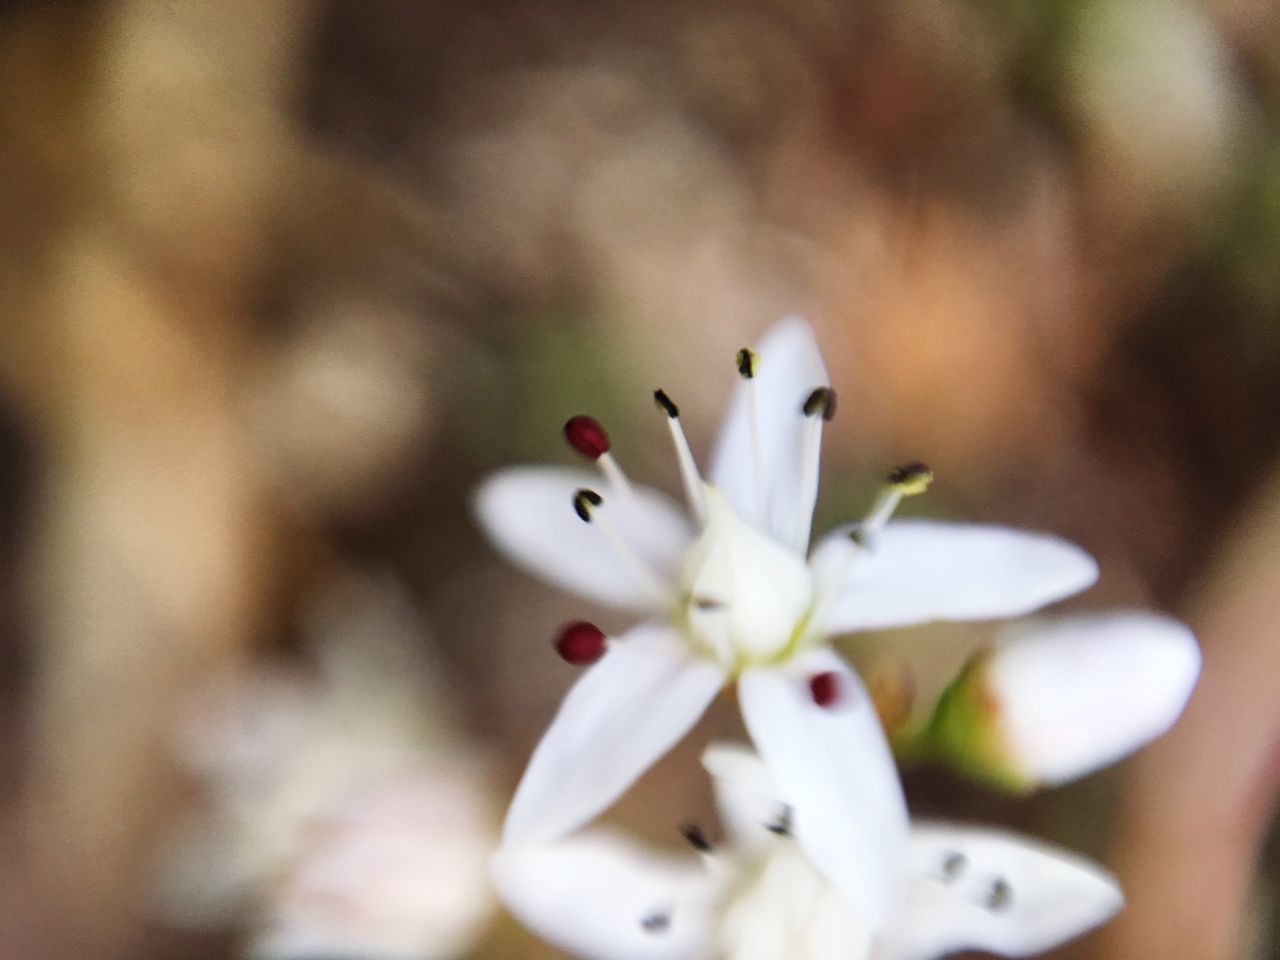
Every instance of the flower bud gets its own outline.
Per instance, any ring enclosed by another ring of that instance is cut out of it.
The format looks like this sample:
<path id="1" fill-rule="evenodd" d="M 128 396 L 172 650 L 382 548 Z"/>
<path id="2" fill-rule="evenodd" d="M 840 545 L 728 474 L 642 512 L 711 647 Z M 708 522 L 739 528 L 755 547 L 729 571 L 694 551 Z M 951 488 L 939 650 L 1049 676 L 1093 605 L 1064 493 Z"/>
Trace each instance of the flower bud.
<path id="1" fill-rule="evenodd" d="M 1116 613 L 1031 622 L 1008 629 L 995 648 L 976 656 L 943 694 L 928 730 L 929 746 L 965 774 L 1017 792 L 1068 782 L 1115 762 L 1164 733 L 1180 715 L 1199 675 L 1200 654 L 1194 637 L 1186 626 L 1172 619 L 1140 613 Z"/>

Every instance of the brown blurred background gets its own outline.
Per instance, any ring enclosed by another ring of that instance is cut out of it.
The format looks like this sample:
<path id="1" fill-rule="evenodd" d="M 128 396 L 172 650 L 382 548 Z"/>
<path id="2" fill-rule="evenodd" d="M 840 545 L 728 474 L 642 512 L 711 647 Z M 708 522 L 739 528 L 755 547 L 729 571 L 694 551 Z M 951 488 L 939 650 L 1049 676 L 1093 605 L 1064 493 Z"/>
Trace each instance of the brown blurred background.
<path id="1" fill-rule="evenodd" d="M 349 565 L 393 571 L 427 613 L 436 682 L 451 692 L 446 750 L 492 758 L 498 809 L 572 675 L 545 642 L 564 618 L 597 613 L 502 566 L 468 517 L 468 489 L 490 468 L 527 459 L 569 460 L 558 427 L 575 412 L 600 415 L 633 474 L 670 488 L 675 479 L 647 393 L 660 382 L 680 403 L 703 453 L 732 380 L 731 353 L 786 311 L 805 311 L 819 329 L 842 408 L 828 445 L 819 525 L 861 510 L 885 466 L 919 456 L 939 475 L 924 510 L 1054 530 L 1096 553 L 1104 579 L 1079 605 L 1156 605 L 1191 620 L 1205 645 L 1205 677 L 1181 727 L 1137 760 L 1064 791 L 1014 802 L 929 771 L 908 781 L 916 809 L 1018 826 L 1102 856 L 1121 874 L 1131 904 L 1120 920 L 1062 954 L 1111 960 L 1279 958 L 1272 831 L 1280 742 L 1280 8 L 1265 0 L 779 2 L 149 0 L 9 2 L 0 8 L 0 780 L 0 955 L 17 959 L 234 957 L 249 915 L 196 934 L 158 918 L 149 901 L 158 849 L 203 793 L 171 748 L 185 706 L 213 676 L 273 657 L 308 659 L 298 626 L 313 592 Z M 617 816 L 656 839 L 709 808 L 691 742 L 644 780 Z M 554 957 L 500 918 L 475 949 L 481 957 Z M 732 732 L 732 710 L 717 709 L 698 734 Z"/>

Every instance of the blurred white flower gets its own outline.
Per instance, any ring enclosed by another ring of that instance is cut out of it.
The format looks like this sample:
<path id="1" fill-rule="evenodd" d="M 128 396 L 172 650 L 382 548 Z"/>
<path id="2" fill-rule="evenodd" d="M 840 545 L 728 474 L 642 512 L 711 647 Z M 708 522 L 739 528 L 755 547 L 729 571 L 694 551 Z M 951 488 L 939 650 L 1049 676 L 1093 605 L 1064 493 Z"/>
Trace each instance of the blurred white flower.
<path id="1" fill-rule="evenodd" d="M 478 811 L 476 782 L 437 767 L 359 792 L 313 822 L 307 842 L 273 893 L 252 954 L 265 960 L 349 957 L 361 960 L 417 960 L 460 956 L 469 951 L 490 914 L 491 906 L 485 860 L 491 847 L 490 824 Z"/>
<path id="2" fill-rule="evenodd" d="M 504 844 L 542 843 L 567 834 L 603 810 L 689 729 L 724 685 L 736 680 L 746 727 L 773 776 L 792 802 L 813 812 L 797 824 L 796 837 L 806 854 L 850 898 L 877 915 L 894 896 L 887 865 L 900 861 L 907 839 L 907 819 L 897 775 L 872 705 L 860 681 L 828 647 L 831 635 L 944 620 L 992 619 L 1021 615 L 1090 586 L 1098 572 L 1088 554 L 1056 538 L 985 526 L 890 519 L 902 497 L 923 491 L 932 476 L 920 463 L 895 470 L 866 519 L 834 530 L 809 550 L 811 521 L 817 492 L 822 428 L 835 412 L 835 399 L 812 330 L 794 317 L 776 325 L 756 350 L 738 352 L 740 380 L 704 484 L 686 441 L 675 404 L 659 389 L 654 397 L 667 418 L 692 522 L 660 493 L 631 484 L 614 458 L 605 431 L 590 418 L 574 417 L 565 432 L 575 450 L 595 460 L 603 476 L 555 467 L 514 468 L 488 479 L 475 498 L 479 519 L 500 549 L 516 563 L 592 600 L 644 613 L 651 619 L 610 643 L 592 624 L 572 624 L 557 641 L 561 654 L 574 663 L 596 663 L 571 691 L 531 761 L 505 821 Z"/>
<path id="3" fill-rule="evenodd" d="M 252 956 L 269 960 L 322 956 L 366 960 L 428 960 L 464 954 L 479 936 L 493 909 L 486 864 L 495 841 L 495 819 L 485 764 L 472 745 L 450 729 L 439 678 L 419 642 L 426 630 L 404 595 L 390 580 L 352 577 L 328 585 L 308 627 L 316 664 L 314 675 L 276 665 L 226 683 L 195 711 L 180 748 L 186 761 L 203 782 L 208 811 L 187 826 L 169 852 L 156 889 L 165 914 L 185 924 L 223 925 L 246 916 L 253 929 Z"/>
<path id="4" fill-rule="evenodd" d="M 1058 849 L 993 830 L 924 823 L 912 827 L 904 858 L 894 863 L 860 862 L 868 887 L 880 884 L 899 891 L 882 921 L 873 921 L 864 905 L 830 883 L 790 834 L 809 812 L 783 803 L 762 762 L 749 750 L 734 745 L 712 745 L 703 758 L 713 778 L 728 842 L 714 847 L 700 830 L 686 827 L 686 836 L 701 853 L 701 863 L 654 855 L 611 833 L 589 831 L 551 844 L 504 848 L 494 860 L 494 877 L 504 901 L 518 918 L 541 936 L 575 954 L 595 960 L 865 960 L 928 960 L 970 948 L 1018 958 L 1045 951 L 1107 921 L 1120 907 L 1123 899 L 1113 877 L 1098 867 Z"/>
<path id="5" fill-rule="evenodd" d="M 993 649 L 978 654 L 943 694 L 926 734 L 930 747 L 966 773 L 1013 789 L 1062 784 L 1115 761 L 1166 732 L 1180 715 L 1198 679 L 1201 659 L 1195 637 L 1184 624 L 1166 617 L 1138 612 L 1112 612 L 1021 622 L 1004 629 Z"/>

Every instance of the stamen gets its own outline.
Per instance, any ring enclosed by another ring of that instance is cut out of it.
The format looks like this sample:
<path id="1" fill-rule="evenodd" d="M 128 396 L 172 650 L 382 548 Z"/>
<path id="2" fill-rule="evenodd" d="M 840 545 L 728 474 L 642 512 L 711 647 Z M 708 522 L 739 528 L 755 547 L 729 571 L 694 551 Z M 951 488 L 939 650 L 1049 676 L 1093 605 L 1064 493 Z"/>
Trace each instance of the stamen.
<path id="1" fill-rule="evenodd" d="M 668 418 L 675 419 L 679 417 L 679 409 L 666 393 L 665 391 L 660 388 L 654 391 L 654 399 L 656 404 Z"/>
<path id="2" fill-rule="evenodd" d="M 813 675 L 809 680 L 809 690 L 814 703 L 821 708 L 830 708 L 839 704 L 844 699 L 844 693 L 839 675 L 833 671 L 828 671 Z"/>
<path id="3" fill-rule="evenodd" d="M 897 489 L 905 496 L 912 496 L 924 493 L 932 483 L 933 477 L 933 472 L 927 465 L 919 461 L 914 462 L 895 468 L 888 476 L 886 482 Z"/>
<path id="4" fill-rule="evenodd" d="M 691 513 L 700 526 L 705 525 L 707 513 L 703 483 L 679 418 L 679 410 L 662 388 L 654 391 L 655 404 L 665 414 L 668 427 L 675 450 L 687 503 Z"/>
<path id="5" fill-rule="evenodd" d="M 555 638 L 553 645 L 558 654 L 567 662 L 575 666 L 586 666 L 594 663 L 602 658 L 607 649 L 608 641 L 604 633 L 593 624 L 583 621 L 577 621 L 566 625 Z"/>
<path id="6" fill-rule="evenodd" d="M 592 417 L 579 415 L 569 419 L 564 426 L 564 434 L 571 447 L 583 456 L 594 461 L 605 476 L 611 487 L 625 495 L 632 495 L 632 486 L 621 467 L 611 453 L 611 444 L 607 433 L 599 422 Z"/>
<path id="7" fill-rule="evenodd" d="M 789 805 L 784 805 L 776 820 L 770 822 L 765 825 L 766 829 L 770 832 L 780 836 L 785 836 L 790 835 L 793 829 L 794 821 L 794 813 L 793 808 Z"/>
<path id="8" fill-rule="evenodd" d="M 860 562 L 864 560 L 876 539 L 894 513 L 904 497 L 921 494 L 927 489 L 933 478 L 932 471 L 923 462 L 916 461 L 891 471 L 865 519 L 851 529 L 848 536 L 857 549 L 847 552 L 845 559 L 824 575 L 818 589 L 818 600 L 811 618 L 814 623 L 823 624 L 842 587 Z"/>
<path id="9" fill-rule="evenodd" d="M 592 508 L 602 506 L 603 498 L 593 490 L 587 489 L 580 489 L 574 494 L 573 503 L 574 509 L 581 520 L 588 523 L 592 522 Z"/>
<path id="10" fill-rule="evenodd" d="M 608 509 L 602 509 L 605 500 L 595 491 L 586 488 L 576 491 L 573 500 L 574 511 L 585 522 L 595 524 L 603 533 L 617 556 L 658 603 L 665 604 L 671 599 L 669 591 L 662 581 L 639 557 L 611 521 Z"/>
<path id="11" fill-rule="evenodd" d="M 823 421 L 831 421 L 835 415 L 837 398 L 834 389 L 824 386 L 815 389 L 811 392 L 803 405 L 802 410 L 805 416 L 810 417 L 820 415 Z"/>
<path id="12" fill-rule="evenodd" d="M 736 364 L 739 375 L 746 381 L 746 388 L 750 427 L 757 510 L 757 520 L 762 524 L 767 524 L 769 520 L 766 493 L 764 486 L 764 463 L 757 393 L 755 382 L 761 362 L 760 356 L 748 348 L 741 348 L 736 355 Z"/>
<path id="13" fill-rule="evenodd" d="M 564 425 L 564 435 L 572 448 L 588 459 L 595 460 L 609 451 L 611 446 L 608 435 L 599 422 L 592 417 L 580 415 L 570 418 Z"/>
<path id="14" fill-rule="evenodd" d="M 812 506 L 816 501 L 819 478 L 822 430 L 825 423 L 833 418 L 836 408 L 836 394 L 832 388 L 824 386 L 814 389 L 802 405 L 802 413 L 807 417 L 803 442 L 801 482 L 789 540 L 793 549 L 804 554 L 810 540 L 813 514 Z"/>
<path id="15" fill-rule="evenodd" d="M 1012 905 L 1013 893 L 1011 885 L 1003 878 L 998 878 L 994 881 L 986 900 L 986 908 L 993 912 L 1000 912 L 1006 910 Z"/>
<path id="16" fill-rule="evenodd" d="M 925 492 L 933 481 L 933 474 L 930 468 L 922 462 L 917 461 L 894 469 L 887 477 L 883 488 L 867 517 L 860 525 L 859 530 L 862 545 L 870 544 L 888 522 L 904 497 L 916 496 Z"/>
<path id="17" fill-rule="evenodd" d="M 671 922 L 671 917 L 669 913 L 663 912 L 655 912 L 642 918 L 641 925 L 642 929 L 647 933 L 658 934 L 662 933 L 669 929 Z"/>
<path id="18" fill-rule="evenodd" d="M 611 486 L 624 496 L 631 496 L 633 492 L 632 485 L 619 464 L 610 452 L 605 452 L 595 461 Z"/>
<path id="19" fill-rule="evenodd" d="M 695 823 L 687 823 L 680 828 L 681 835 L 695 850 L 701 853 L 710 853 L 714 847 L 701 827 Z"/>
<path id="20" fill-rule="evenodd" d="M 942 865 L 942 878 L 944 883 L 950 884 L 958 879 L 968 864 L 968 859 L 964 854 L 954 850 L 946 856 Z"/>

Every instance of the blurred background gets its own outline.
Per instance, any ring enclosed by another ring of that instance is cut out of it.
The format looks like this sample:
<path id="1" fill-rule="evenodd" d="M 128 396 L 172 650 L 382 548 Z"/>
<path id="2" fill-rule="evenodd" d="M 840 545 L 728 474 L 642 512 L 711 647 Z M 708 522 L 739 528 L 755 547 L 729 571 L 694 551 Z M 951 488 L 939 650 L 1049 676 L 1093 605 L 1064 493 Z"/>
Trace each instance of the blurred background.
<path id="1" fill-rule="evenodd" d="M 1053 530 L 1095 553 L 1104 578 L 1072 606 L 1151 605 L 1190 620 L 1204 644 L 1205 676 L 1181 726 L 1136 759 L 1065 790 L 1013 800 L 928 769 L 907 780 L 915 810 L 1014 826 L 1101 857 L 1122 876 L 1129 910 L 1060 956 L 1106 960 L 1280 958 L 1273 824 L 1280 750 L 1280 12 L 1269 0 L 963 0 L 959 2 L 436 0 L 7 0 L 0 9 L 0 955 L 20 960 L 83 958 L 359 957 L 350 944 L 378 943 L 381 956 L 555 957 L 491 906 L 483 862 L 515 779 L 573 675 L 547 642 L 567 618 L 625 624 L 503 566 L 469 516 L 468 491 L 491 468 L 527 460 L 572 461 L 559 428 L 574 413 L 600 416 L 632 475 L 677 492 L 651 390 L 660 384 L 680 403 L 696 451 L 704 456 L 733 377 L 732 354 L 785 312 L 805 312 L 818 329 L 842 408 L 827 440 L 818 528 L 862 512 L 887 466 L 921 457 L 939 478 L 916 511 Z M 713 814 L 696 759 L 705 737 L 736 732 L 733 704 L 721 702 L 692 738 L 639 784 L 613 816 L 657 842 L 675 843 L 679 823 Z M 951 657 L 983 639 L 981 627 L 919 631 L 912 648 Z M 872 641 L 848 647 L 869 671 L 894 668 Z"/>

